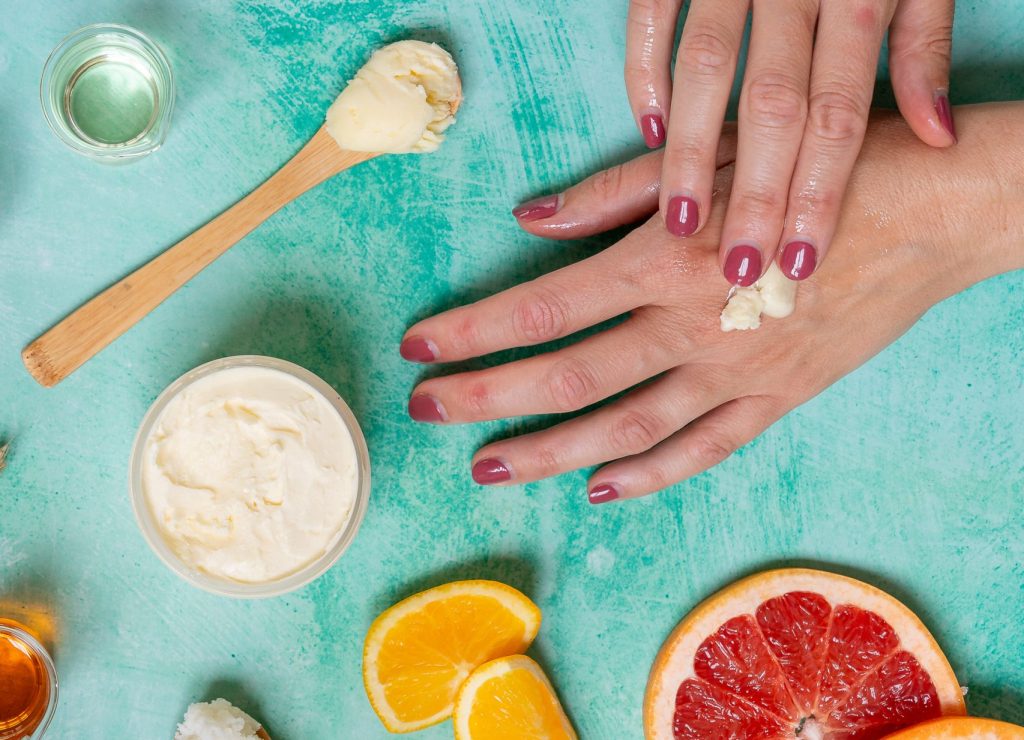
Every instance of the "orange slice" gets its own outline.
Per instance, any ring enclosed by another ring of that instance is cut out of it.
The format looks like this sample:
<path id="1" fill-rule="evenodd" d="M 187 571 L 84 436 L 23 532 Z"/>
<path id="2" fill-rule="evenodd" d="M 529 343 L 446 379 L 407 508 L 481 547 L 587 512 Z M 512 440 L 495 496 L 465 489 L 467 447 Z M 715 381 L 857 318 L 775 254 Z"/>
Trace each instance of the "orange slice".
<path id="1" fill-rule="evenodd" d="M 494 581 L 472 580 L 449 583 L 417 594 L 398 603 L 380 615 L 371 625 L 365 641 L 363 661 L 364 684 L 372 706 L 387 729 L 397 733 L 414 731 L 442 721 L 451 716 L 456 693 L 469 674 L 480 665 L 496 658 L 523 652 L 535 639 L 542 616 L 536 605 L 516 589 Z"/>
<path id="2" fill-rule="evenodd" d="M 577 736 L 564 712 L 550 683 L 540 666 L 526 655 L 515 655 L 494 660 L 479 667 L 469 676 L 458 693 L 454 711 L 455 740 L 576 740 Z"/>
<path id="3" fill-rule="evenodd" d="M 739 581 L 700 604 L 677 627 L 661 649 L 650 675 L 644 706 L 645 729 L 648 740 L 711 740 L 717 738 L 774 740 L 784 738 L 867 740 L 940 715 L 965 715 L 962 691 L 941 649 L 917 617 L 895 598 L 865 583 L 831 573 L 801 569 L 768 571 Z"/>
<path id="4" fill-rule="evenodd" d="M 994 720 L 970 717 L 948 717 L 924 722 L 887 736 L 885 740 L 1024 740 L 1024 727 Z"/>

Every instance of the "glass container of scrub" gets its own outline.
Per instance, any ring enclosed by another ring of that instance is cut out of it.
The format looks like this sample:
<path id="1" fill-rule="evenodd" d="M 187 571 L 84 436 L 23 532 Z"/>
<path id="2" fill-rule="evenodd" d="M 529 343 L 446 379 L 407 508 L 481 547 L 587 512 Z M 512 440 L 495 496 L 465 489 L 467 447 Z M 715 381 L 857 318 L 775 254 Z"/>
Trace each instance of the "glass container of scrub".
<path id="1" fill-rule="evenodd" d="M 57 704 L 58 684 L 55 667 L 47 650 L 28 628 L 12 620 L 0 618 L 0 717 L 0 740 L 20 740 L 31 737 L 35 740 L 42 738 L 53 716 Z"/>
<path id="2" fill-rule="evenodd" d="M 368 505 L 371 467 L 365 441 L 354 414 L 330 385 L 306 369 L 279 359 L 257 356 L 238 356 L 216 360 L 192 370 L 170 385 L 156 400 L 143 419 L 134 444 L 130 464 L 130 491 L 133 508 L 143 535 L 157 556 L 173 571 L 193 585 L 213 593 L 238 598 L 271 597 L 293 590 L 319 577 L 337 561 L 355 537 Z"/>
<path id="3" fill-rule="evenodd" d="M 40 86 L 40 97 L 44 115 L 53 132 L 73 150 L 97 160 L 111 163 L 132 161 L 158 149 L 166 138 L 174 103 L 174 84 L 170 63 L 160 47 L 144 34 L 126 26 L 111 24 L 95 24 L 75 31 L 58 44 L 45 63 Z"/>

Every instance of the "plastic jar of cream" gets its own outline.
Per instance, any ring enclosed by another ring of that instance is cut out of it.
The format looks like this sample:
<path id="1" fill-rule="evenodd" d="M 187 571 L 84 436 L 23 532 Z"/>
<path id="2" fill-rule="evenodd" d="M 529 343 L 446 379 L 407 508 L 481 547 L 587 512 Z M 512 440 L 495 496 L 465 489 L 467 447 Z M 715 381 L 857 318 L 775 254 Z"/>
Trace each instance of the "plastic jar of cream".
<path id="1" fill-rule="evenodd" d="M 172 383 L 156 400 L 143 419 L 134 444 L 130 464 L 130 491 L 133 508 L 142 533 L 158 557 L 179 576 L 206 591 L 238 598 L 270 597 L 294 590 L 318 577 L 334 564 L 354 538 L 367 508 L 370 486 L 369 458 L 363 435 L 351 410 L 325 381 L 297 365 L 269 357 L 239 356 L 216 360 L 196 368 Z"/>

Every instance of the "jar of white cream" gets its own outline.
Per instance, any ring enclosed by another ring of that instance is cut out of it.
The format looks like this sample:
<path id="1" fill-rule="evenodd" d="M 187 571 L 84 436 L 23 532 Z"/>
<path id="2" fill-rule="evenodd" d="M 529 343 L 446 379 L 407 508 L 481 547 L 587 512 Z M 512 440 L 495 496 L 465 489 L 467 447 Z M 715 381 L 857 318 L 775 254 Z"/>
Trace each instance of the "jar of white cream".
<path id="1" fill-rule="evenodd" d="M 190 371 L 168 387 L 147 412 L 136 438 L 130 462 L 130 492 L 135 515 L 148 544 L 166 565 L 192 584 L 212 592 L 238 598 L 272 597 L 298 588 L 318 577 L 334 564 L 354 538 L 368 505 L 370 475 L 368 452 L 359 426 L 349 407 L 325 381 L 297 365 L 270 357 L 240 356 L 218 359 Z"/>

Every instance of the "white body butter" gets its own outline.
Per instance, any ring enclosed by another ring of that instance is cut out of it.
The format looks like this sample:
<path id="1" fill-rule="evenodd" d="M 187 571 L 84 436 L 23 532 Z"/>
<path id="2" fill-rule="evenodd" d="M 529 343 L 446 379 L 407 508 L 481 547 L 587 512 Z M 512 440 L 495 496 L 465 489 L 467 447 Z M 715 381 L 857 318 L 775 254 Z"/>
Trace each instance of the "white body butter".
<path id="1" fill-rule="evenodd" d="M 144 497 L 162 537 L 184 564 L 215 577 L 246 583 L 269 582 L 296 572 L 324 555 L 338 540 L 355 509 L 359 479 L 356 449 L 351 434 L 338 412 L 319 391 L 290 374 L 265 367 L 247 366 L 221 369 L 186 386 L 166 405 L 144 442 L 141 474 Z"/>
<path id="2" fill-rule="evenodd" d="M 216 699 L 211 702 L 196 703 L 189 706 L 182 723 L 177 726 L 174 740 L 248 740 L 258 737 L 257 733 L 262 726 L 248 714 L 237 708 L 224 699 Z"/>
<path id="3" fill-rule="evenodd" d="M 343 150 L 369 152 L 396 153 L 435 151 L 444 139 L 444 132 L 454 121 L 454 114 L 461 100 L 461 84 L 456 64 L 449 53 L 436 44 L 405 40 L 384 47 L 376 51 L 329 108 L 326 118 L 327 130 Z"/>
<path id="4" fill-rule="evenodd" d="M 794 311 L 797 282 L 788 279 L 773 261 L 763 276 L 752 286 L 737 289 L 733 292 L 720 316 L 721 331 L 746 330 L 759 329 L 762 314 L 774 318 L 785 318 Z"/>

